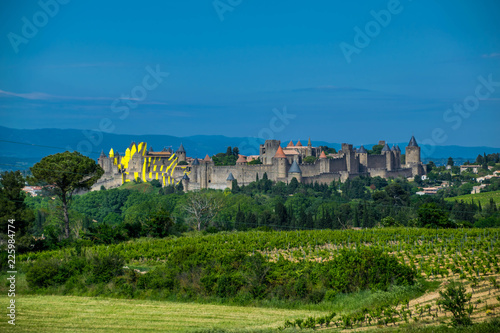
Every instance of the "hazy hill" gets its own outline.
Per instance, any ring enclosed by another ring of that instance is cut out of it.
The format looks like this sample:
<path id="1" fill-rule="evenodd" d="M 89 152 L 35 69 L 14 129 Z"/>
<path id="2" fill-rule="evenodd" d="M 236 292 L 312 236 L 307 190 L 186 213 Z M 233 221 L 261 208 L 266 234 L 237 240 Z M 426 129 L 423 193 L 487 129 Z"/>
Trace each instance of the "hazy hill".
<path id="1" fill-rule="evenodd" d="M 156 151 L 160 150 L 164 147 L 171 147 L 175 151 L 182 142 L 189 156 L 202 158 L 207 154 L 211 155 L 221 152 L 225 152 L 227 147 L 239 147 L 242 154 L 258 154 L 258 145 L 265 141 L 261 139 L 245 137 L 226 137 L 222 135 L 202 135 L 183 137 L 178 137 L 166 135 L 128 135 L 105 133 L 100 133 L 70 129 L 37 129 L 33 130 L 15 129 L 0 126 L 0 169 L 23 169 L 30 166 L 45 156 L 67 150 L 78 150 L 93 158 L 97 159 L 102 149 L 107 154 L 111 147 L 122 154 L 132 141 L 139 142 L 145 142 Z M 473 160 L 478 154 L 499 152 L 500 148 L 484 147 L 436 146 L 429 158 L 445 158 L 449 156 Z M 325 145 L 338 149 L 341 143 L 330 143 L 322 141 L 312 141 L 313 145 Z M 398 144 L 404 152 L 407 142 Z M 366 144 L 366 149 L 372 148 L 372 144 Z M 431 151 L 423 146 L 422 151 Z M 284 144 L 289 140 L 282 140 Z M 303 138 L 305 144 L 307 139 Z M 17 166 L 12 167 L 8 164 Z"/>

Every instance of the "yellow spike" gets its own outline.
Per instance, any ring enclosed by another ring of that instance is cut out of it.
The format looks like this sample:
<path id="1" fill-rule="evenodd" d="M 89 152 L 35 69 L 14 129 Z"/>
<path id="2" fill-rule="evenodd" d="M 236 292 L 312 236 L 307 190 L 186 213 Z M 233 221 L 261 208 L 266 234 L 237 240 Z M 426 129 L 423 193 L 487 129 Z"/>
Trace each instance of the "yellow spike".
<path id="1" fill-rule="evenodd" d="M 114 152 L 112 147 L 109 152 L 109 157 L 111 157 L 109 158 L 114 157 Z"/>
<path id="2" fill-rule="evenodd" d="M 167 167 L 166 172 L 168 172 L 171 167 L 175 164 L 176 165 L 177 158 Z M 174 168 L 175 170 L 175 165 Z"/>
<path id="3" fill-rule="evenodd" d="M 142 178 L 145 183 L 146 181 L 146 164 L 147 162 L 145 158 L 144 161 L 142 171 Z"/>

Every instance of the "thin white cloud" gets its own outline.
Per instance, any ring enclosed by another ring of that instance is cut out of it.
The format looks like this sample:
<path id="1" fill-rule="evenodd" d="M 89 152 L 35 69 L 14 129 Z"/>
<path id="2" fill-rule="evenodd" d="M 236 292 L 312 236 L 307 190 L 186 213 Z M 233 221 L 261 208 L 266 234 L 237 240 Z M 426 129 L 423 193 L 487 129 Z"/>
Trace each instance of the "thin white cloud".
<path id="1" fill-rule="evenodd" d="M 53 96 L 43 93 L 39 92 L 23 93 L 17 93 L 0 90 L 0 96 L 18 97 L 20 98 L 32 100 L 46 100 L 51 99 L 54 97 Z"/>
<path id="2" fill-rule="evenodd" d="M 488 54 L 484 54 L 483 53 L 482 58 L 500 58 L 500 53 L 492 53 Z"/>
<path id="3" fill-rule="evenodd" d="M 15 97 L 30 100 L 63 100 L 86 101 L 113 101 L 117 99 L 120 100 L 125 100 L 136 101 L 142 104 L 165 105 L 170 105 L 170 103 L 163 102 L 157 101 L 146 101 L 148 100 L 141 101 L 135 98 L 129 97 L 128 98 L 122 97 L 89 97 L 83 96 L 79 97 L 71 96 L 62 96 L 54 95 L 38 92 L 22 93 L 18 93 L 6 91 L 0 89 L 0 97 Z"/>

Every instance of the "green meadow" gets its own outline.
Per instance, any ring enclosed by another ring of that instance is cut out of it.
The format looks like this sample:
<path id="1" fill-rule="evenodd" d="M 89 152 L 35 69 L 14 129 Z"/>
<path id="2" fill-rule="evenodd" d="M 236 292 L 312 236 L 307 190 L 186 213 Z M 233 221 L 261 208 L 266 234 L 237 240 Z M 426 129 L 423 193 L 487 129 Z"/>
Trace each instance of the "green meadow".
<path id="1" fill-rule="evenodd" d="M 281 326 L 285 320 L 300 317 L 325 315 L 326 311 L 280 309 L 189 303 L 182 303 L 158 301 L 99 298 L 72 296 L 23 296 L 16 297 L 17 310 L 15 327 L 7 323 L 5 317 L 0 323 L 0 332 L 195 332 L 213 328 L 226 329 L 242 331 L 258 331 Z M 2 305 L 6 305 L 9 299 L 3 295 L 0 299 Z"/>

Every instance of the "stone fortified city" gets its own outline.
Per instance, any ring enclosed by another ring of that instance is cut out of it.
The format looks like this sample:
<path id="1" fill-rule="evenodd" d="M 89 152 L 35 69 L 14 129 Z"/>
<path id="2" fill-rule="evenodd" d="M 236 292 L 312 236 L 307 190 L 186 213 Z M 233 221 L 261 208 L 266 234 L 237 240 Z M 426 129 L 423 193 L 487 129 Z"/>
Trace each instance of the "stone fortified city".
<path id="1" fill-rule="evenodd" d="M 203 159 L 188 157 L 182 143 L 175 153 L 171 148 L 156 152 L 144 142 L 137 144 L 133 141 L 122 156 L 112 148 L 107 156 L 102 152 L 98 160 L 105 173 L 93 187 L 94 191 L 103 186 L 107 189 L 117 187 L 125 183 L 139 179 L 145 182 L 157 179 L 164 186 L 175 185 L 181 182 L 185 191 L 204 189 L 222 189 L 231 188 L 232 180 L 237 180 L 239 185 L 246 185 L 254 181 L 257 175 L 261 179 L 265 172 L 270 180 L 288 182 L 295 178 L 299 182 L 310 184 L 315 182 L 328 184 L 334 181 L 342 181 L 359 176 L 379 176 L 383 178 L 409 177 L 426 174 L 425 168 L 421 160 L 420 149 L 413 135 L 405 151 L 405 164 L 401 164 L 401 149 L 397 146 L 389 147 L 385 142 L 381 142 L 384 146 L 380 155 L 369 154 L 363 146 L 357 149 L 351 144 L 343 143 L 337 154 L 327 154 L 318 147 L 313 147 L 310 140 L 305 147 L 299 140 L 295 145 L 291 140 L 284 149 L 279 140 L 266 140 L 260 147 L 259 159 L 263 164 L 249 164 L 246 156 L 240 155 L 234 166 L 216 166 L 208 155 Z M 314 163 L 304 163 L 304 159 L 310 155 L 317 158 Z"/>

